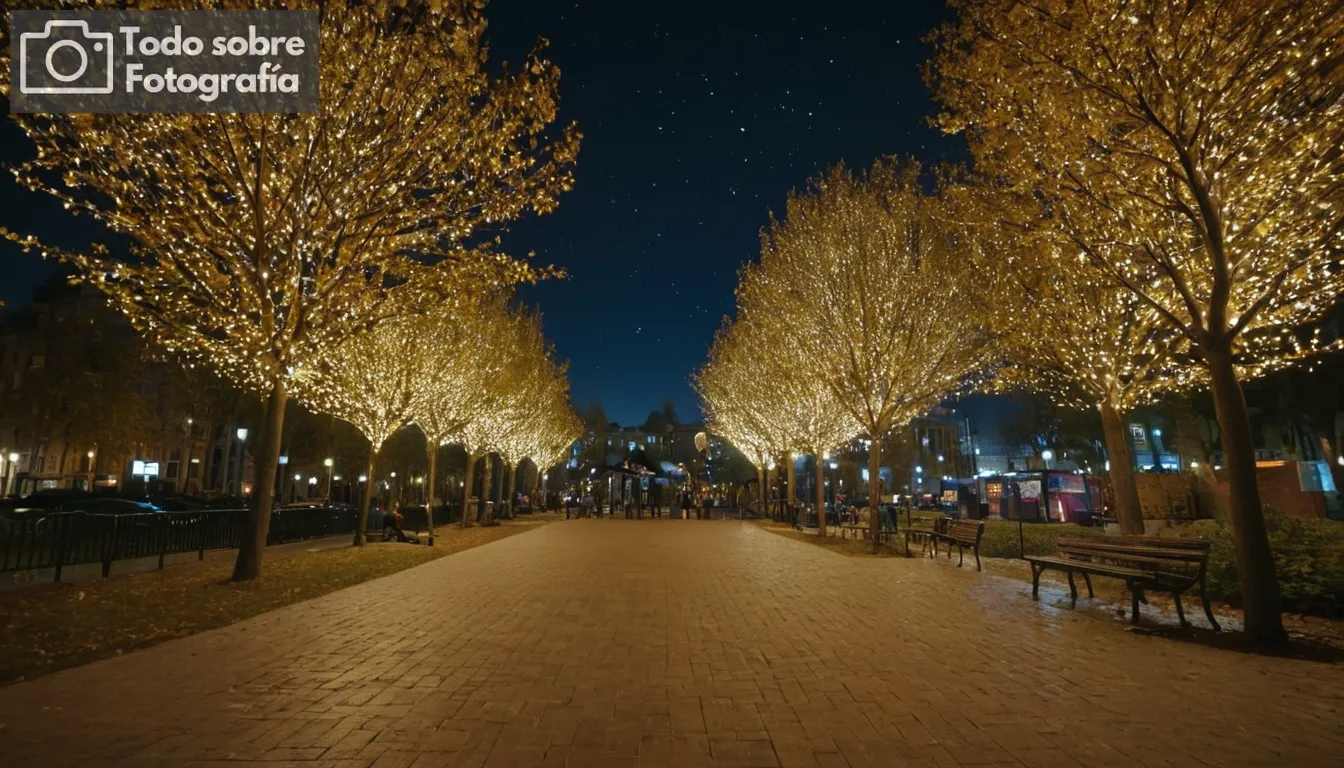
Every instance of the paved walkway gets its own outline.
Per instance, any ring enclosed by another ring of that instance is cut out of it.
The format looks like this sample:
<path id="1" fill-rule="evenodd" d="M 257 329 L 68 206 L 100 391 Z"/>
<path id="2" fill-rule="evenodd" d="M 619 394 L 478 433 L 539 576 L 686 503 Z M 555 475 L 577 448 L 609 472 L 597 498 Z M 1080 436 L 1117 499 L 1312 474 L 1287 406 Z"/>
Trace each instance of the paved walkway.
<path id="1" fill-rule="evenodd" d="M 1325 664 L 1248 656 L 1124 631 L 1122 622 L 1031 603 L 1019 583 L 928 560 L 847 558 L 737 522 L 588 520 L 558 523 L 225 628 L 0 690 L 0 765 L 116 765 L 148 766 L 229 765 L 260 759 L 340 766 L 810 766 L 1339 766 L 1344 758 L 1344 668 Z"/>

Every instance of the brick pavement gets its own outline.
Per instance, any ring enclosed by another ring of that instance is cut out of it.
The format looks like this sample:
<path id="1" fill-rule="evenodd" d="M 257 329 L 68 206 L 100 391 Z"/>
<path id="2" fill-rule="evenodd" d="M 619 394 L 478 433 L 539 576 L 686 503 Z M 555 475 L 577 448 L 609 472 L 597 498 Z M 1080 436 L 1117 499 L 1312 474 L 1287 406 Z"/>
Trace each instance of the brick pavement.
<path id="1" fill-rule="evenodd" d="M 233 765 L 254 761 L 341 766 L 839 767 L 894 766 L 1329 766 L 1344 761 L 1344 669 L 1337 665 L 1251 656 L 1126 632 L 1118 621 L 1030 602 L 1021 583 L 928 560 L 847 558 L 737 522 L 586 520 L 555 524 L 218 630 L 0 690 L 0 765 L 122 765 L 130 766 Z"/>

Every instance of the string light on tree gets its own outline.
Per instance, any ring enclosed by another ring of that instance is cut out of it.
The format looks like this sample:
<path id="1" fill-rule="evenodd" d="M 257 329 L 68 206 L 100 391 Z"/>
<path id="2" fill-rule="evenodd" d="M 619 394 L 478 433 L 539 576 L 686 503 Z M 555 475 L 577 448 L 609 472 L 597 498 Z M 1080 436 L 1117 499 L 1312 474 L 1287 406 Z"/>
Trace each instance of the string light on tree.
<path id="1" fill-rule="evenodd" d="M 1140 303 L 1188 341 L 1213 390 L 1226 465 L 1246 633 L 1263 645 L 1284 642 L 1277 577 L 1261 510 L 1248 417 L 1239 381 L 1298 360 L 1326 343 L 1311 327 L 1344 291 L 1343 229 L 1344 83 L 1339 65 L 1344 18 L 1335 3 L 1291 0 L 1204 0 L 1175 4 L 1160 0 L 1084 3 L 1020 3 L 1009 0 L 953 0 L 959 19 L 938 32 L 938 55 L 926 72 L 944 109 L 938 123 L 947 131 L 966 133 L 978 171 L 1012 188 L 1024 206 L 1005 210 L 1004 218 L 1049 219 L 1063 268 L 1089 269 L 1128 290 Z"/>
<path id="2" fill-rule="evenodd" d="M 493 77 L 488 71 L 481 1 L 453 0 L 408 7 L 381 1 L 353 4 L 297 1 L 286 6 L 320 10 L 320 111 L 313 114 L 98 114 L 13 116 L 36 146 L 36 158 L 13 169 L 19 184 L 57 197 L 71 213 L 92 216 L 135 243 L 127 259 L 100 245 L 80 254 L 53 249 L 22 233 L 2 232 L 21 245 L 73 263 L 81 278 L 98 286 L 142 334 L 161 349 L 200 363 L 266 398 L 267 413 L 258 465 L 276 466 L 288 390 L 298 377 L 311 376 L 320 355 L 390 316 L 473 286 L 529 280 L 535 272 L 472 237 L 482 225 L 498 226 L 529 212 L 548 213 L 570 183 L 580 135 L 573 126 L 548 134 L 556 115 L 559 70 L 535 51 L 519 71 Z M 272 505 L 275 477 L 262 472 L 233 578 L 257 578 Z M 198 5 L 172 0 L 155 7 L 193 9 Z M 93 2 L 79 7 L 119 8 L 117 3 Z"/>

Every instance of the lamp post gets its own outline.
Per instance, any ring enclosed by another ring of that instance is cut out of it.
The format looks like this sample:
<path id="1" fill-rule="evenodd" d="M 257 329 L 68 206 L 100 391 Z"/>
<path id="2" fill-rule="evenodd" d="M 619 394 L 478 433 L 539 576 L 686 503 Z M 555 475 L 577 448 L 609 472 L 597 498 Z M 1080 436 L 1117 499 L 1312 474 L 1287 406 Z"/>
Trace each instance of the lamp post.
<path id="1" fill-rule="evenodd" d="M 836 515 L 840 515 L 840 510 L 836 510 L 836 469 L 841 466 L 834 461 L 828 466 L 831 467 L 831 508 L 836 511 Z"/>
<path id="2" fill-rule="evenodd" d="M 291 485 L 291 501 L 296 501 L 298 484 L 302 479 L 302 475 L 296 472 L 293 476 L 293 482 Z"/>
<path id="3" fill-rule="evenodd" d="M 1050 468 L 1050 463 L 1054 457 L 1053 451 L 1046 449 L 1042 451 L 1041 457 L 1045 463 L 1046 468 L 1047 472 Z"/>
<path id="4" fill-rule="evenodd" d="M 87 490 L 92 491 L 94 485 L 95 475 L 95 465 L 96 451 L 91 449 L 87 452 L 86 456 L 88 460 L 88 465 L 87 469 L 88 473 Z"/>
<path id="5" fill-rule="evenodd" d="M 244 496 L 243 489 L 243 481 L 245 446 L 245 442 L 250 431 L 245 427 L 240 427 L 236 429 L 236 436 L 239 443 L 239 447 L 237 453 L 237 487 L 239 499 Z"/>
<path id="6" fill-rule="evenodd" d="M 329 501 L 331 494 L 331 487 L 334 463 L 334 459 L 330 457 L 326 457 L 323 462 L 327 472 L 325 496 Z"/>
<path id="7" fill-rule="evenodd" d="M 10 452 L 8 455 L 8 471 L 6 487 L 6 495 L 13 495 L 16 489 L 16 479 L 18 462 L 20 457 L 17 452 Z"/>
<path id="8" fill-rule="evenodd" d="M 287 466 L 289 458 L 287 455 L 283 454 L 278 457 L 278 465 L 277 474 L 288 471 L 282 468 Z M 280 483 L 284 480 L 283 476 L 277 483 L 277 491 L 276 495 L 282 503 L 284 500 L 283 485 Z M 291 503 L 293 500 L 292 495 L 292 485 L 291 488 Z"/>

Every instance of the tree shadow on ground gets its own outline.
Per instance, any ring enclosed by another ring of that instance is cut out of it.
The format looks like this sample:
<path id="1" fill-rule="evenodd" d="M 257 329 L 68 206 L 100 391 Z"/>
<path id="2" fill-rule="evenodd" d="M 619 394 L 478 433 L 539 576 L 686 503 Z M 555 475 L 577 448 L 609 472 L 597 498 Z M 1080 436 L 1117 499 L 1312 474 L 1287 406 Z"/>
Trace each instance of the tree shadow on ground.
<path id="1" fill-rule="evenodd" d="M 1287 644 L 1269 648 L 1259 647 L 1252 644 L 1249 637 L 1244 632 L 1228 631 L 1219 632 L 1196 627 L 1184 628 L 1168 626 L 1150 626 L 1138 625 L 1129 629 L 1133 634 L 1157 637 L 1178 642 L 1195 644 L 1218 649 L 1256 655 L 1331 664 L 1344 663 L 1344 648 L 1330 643 L 1304 637 L 1292 637 Z"/>

